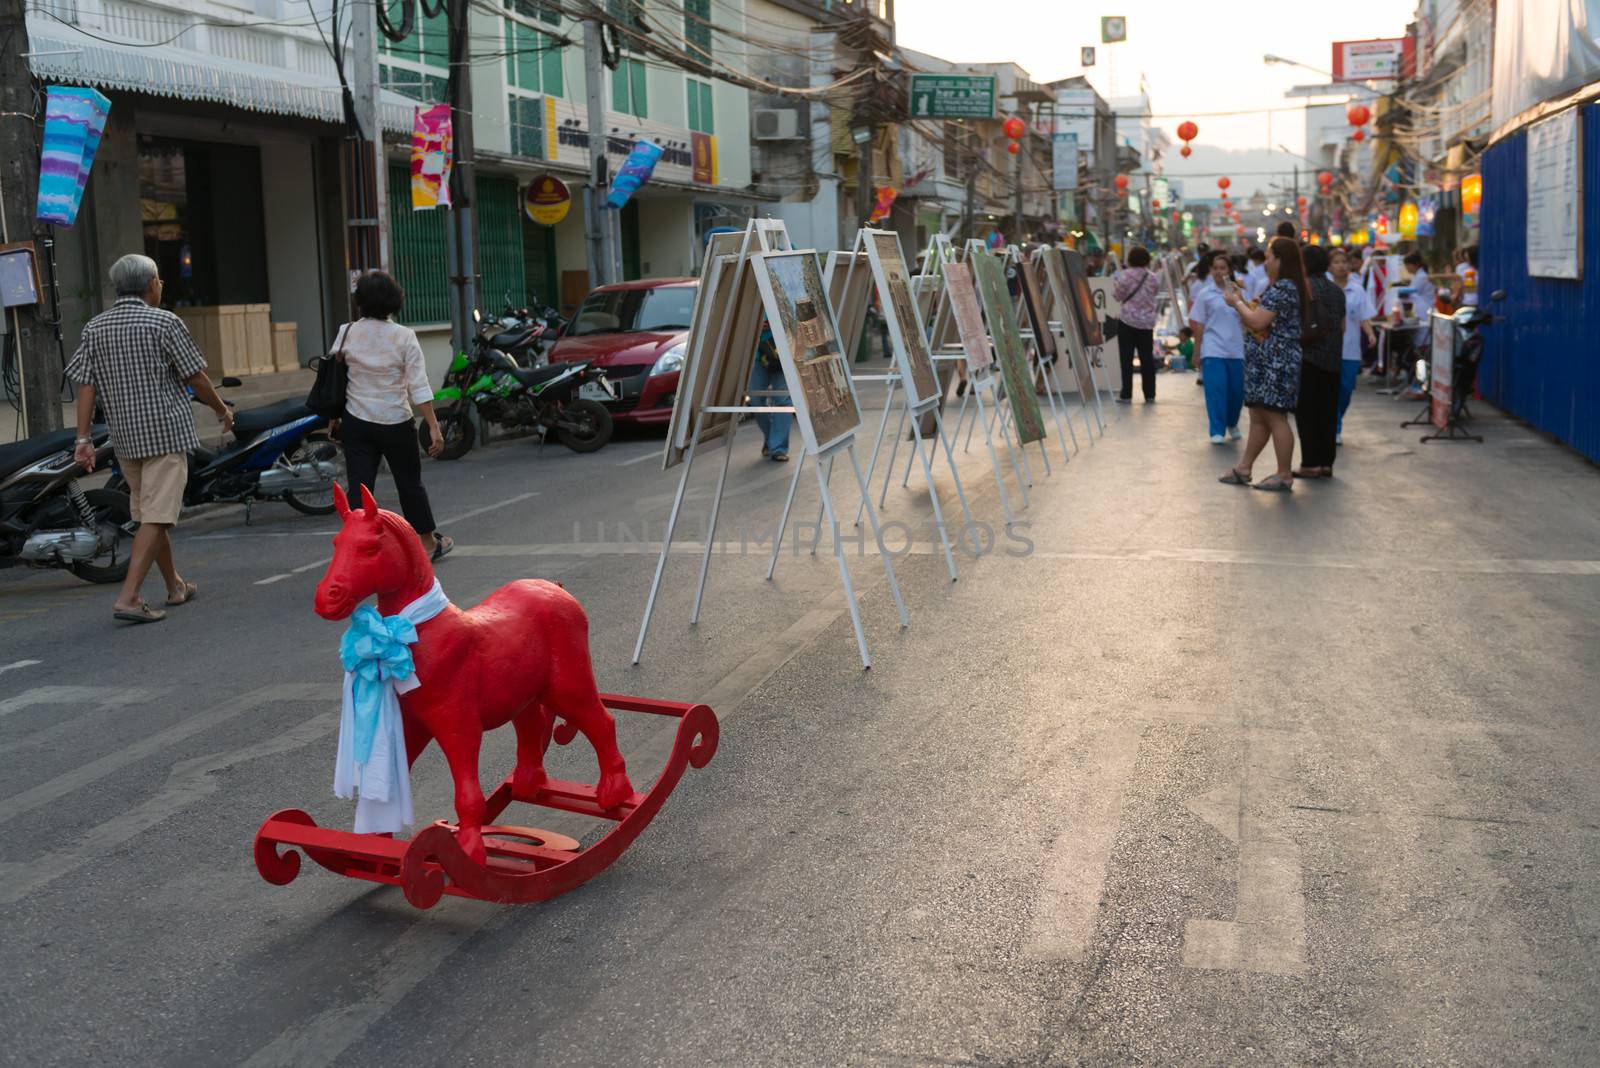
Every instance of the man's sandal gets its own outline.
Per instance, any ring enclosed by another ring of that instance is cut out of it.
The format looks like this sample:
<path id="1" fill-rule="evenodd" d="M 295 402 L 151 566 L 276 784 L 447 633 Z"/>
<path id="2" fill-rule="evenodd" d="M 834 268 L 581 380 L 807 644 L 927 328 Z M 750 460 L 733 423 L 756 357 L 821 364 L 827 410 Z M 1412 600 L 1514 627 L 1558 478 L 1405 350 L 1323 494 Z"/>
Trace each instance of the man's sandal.
<path id="1" fill-rule="evenodd" d="M 170 607 L 185 605 L 196 598 L 198 591 L 197 585 L 190 581 L 184 581 L 181 595 L 176 600 L 169 596 L 164 603 Z"/>
<path id="2" fill-rule="evenodd" d="M 134 623 L 150 623 L 162 621 L 166 618 L 166 612 L 151 608 L 146 602 L 141 601 L 137 608 L 124 610 L 120 609 L 113 611 L 114 619 Z"/>

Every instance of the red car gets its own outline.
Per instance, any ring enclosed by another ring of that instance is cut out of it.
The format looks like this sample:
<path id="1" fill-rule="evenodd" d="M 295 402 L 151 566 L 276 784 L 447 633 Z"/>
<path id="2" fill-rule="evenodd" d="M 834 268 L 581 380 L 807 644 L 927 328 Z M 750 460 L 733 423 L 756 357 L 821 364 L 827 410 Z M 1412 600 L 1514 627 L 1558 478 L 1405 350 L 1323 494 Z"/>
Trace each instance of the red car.
<path id="1" fill-rule="evenodd" d="M 669 278 L 619 283 L 596 288 L 585 299 L 566 334 L 557 341 L 549 356 L 550 362 L 592 360 L 603 369 L 618 397 L 606 404 L 616 422 L 641 426 L 668 425 L 674 403 L 697 286 L 697 278 Z"/>

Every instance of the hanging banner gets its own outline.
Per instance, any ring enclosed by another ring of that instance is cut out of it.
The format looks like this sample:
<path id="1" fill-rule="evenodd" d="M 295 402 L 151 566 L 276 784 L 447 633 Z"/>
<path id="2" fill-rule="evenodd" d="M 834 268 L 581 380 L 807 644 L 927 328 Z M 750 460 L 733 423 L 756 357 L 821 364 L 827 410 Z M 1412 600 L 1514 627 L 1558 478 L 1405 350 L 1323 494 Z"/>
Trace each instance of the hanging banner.
<path id="1" fill-rule="evenodd" d="M 426 109 L 418 107 L 415 111 L 411 159 L 411 196 L 413 211 L 451 205 L 449 182 L 452 166 L 452 122 L 450 104 L 438 104 Z"/>
<path id="2" fill-rule="evenodd" d="M 1074 132 L 1055 132 L 1052 139 L 1052 188 L 1057 191 L 1075 190 L 1077 186 L 1078 156 L 1078 135 Z"/>
<path id="3" fill-rule="evenodd" d="M 869 223 L 876 223 L 888 217 L 892 211 L 892 207 L 898 195 L 898 190 L 890 185 L 875 189 L 873 209 L 869 217 Z"/>
<path id="4" fill-rule="evenodd" d="M 657 163 L 663 155 L 663 149 L 655 143 L 645 140 L 638 140 L 612 179 L 611 189 L 606 201 L 607 206 L 616 209 L 623 208 L 636 191 L 649 180 Z"/>
<path id="5" fill-rule="evenodd" d="M 697 183 L 709 185 L 717 185 L 718 175 L 716 141 L 714 135 L 698 132 L 690 133 L 692 161 L 692 180 Z"/>
<path id="6" fill-rule="evenodd" d="M 38 221 L 71 227 L 82 203 L 87 181 L 108 117 L 110 101 L 95 89 L 52 85 L 48 90 L 36 211 Z"/>
<path id="7" fill-rule="evenodd" d="M 523 202 L 526 214 L 535 223 L 546 226 L 554 226 L 564 219 L 569 212 L 572 202 L 570 190 L 561 180 L 552 175 L 541 175 L 533 180 L 524 192 Z"/>

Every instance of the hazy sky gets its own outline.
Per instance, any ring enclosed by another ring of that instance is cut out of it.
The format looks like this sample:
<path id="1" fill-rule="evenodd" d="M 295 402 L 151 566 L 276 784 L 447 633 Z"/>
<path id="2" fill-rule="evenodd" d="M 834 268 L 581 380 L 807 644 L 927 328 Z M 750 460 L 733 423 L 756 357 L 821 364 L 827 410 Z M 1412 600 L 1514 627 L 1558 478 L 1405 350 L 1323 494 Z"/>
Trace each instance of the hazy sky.
<path id="1" fill-rule="evenodd" d="M 1304 119 L 1297 112 L 1280 112 L 1268 114 L 1208 117 L 1201 113 L 1297 106 L 1282 93 L 1295 85 L 1328 81 L 1326 77 L 1298 67 L 1263 64 L 1262 54 L 1272 53 L 1328 71 L 1332 41 L 1401 36 L 1415 11 L 1415 0 L 1331 0 L 1313 5 L 1255 0 L 1193 4 L 1169 0 L 1104 0 L 1096 5 L 1040 3 L 1036 0 L 962 0 L 896 0 L 897 39 L 903 46 L 958 62 L 1016 61 L 1040 83 L 1084 73 L 1103 96 L 1133 94 L 1143 74 L 1155 115 L 1176 142 L 1176 126 L 1189 117 L 1201 128 L 1195 145 L 1237 150 L 1274 148 L 1280 143 L 1297 152 L 1304 150 Z M 1103 15 L 1124 15 L 1129 23 L 1126 43 L 1101 45 L 1099 19 Z M 1079 65 L 1080 48 L 1088 44 L 1097 47 L 1097 66 L 1086 69 Z M 1183 170 L 1174 150 L 1168 172 Z"/>

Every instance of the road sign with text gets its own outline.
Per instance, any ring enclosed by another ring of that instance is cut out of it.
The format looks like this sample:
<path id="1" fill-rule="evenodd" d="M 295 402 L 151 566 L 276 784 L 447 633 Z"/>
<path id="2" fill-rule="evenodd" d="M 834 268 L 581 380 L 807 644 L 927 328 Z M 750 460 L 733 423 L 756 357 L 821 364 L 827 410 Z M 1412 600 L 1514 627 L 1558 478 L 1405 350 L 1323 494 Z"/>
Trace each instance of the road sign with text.
<path id="1" fill-rule="evenodd" d="M 996 81 L 995 76 L 931 74 L 914 74 L 910 78 L 911 115 L 915 118 L 954 118 L 991 119 L 996 115 Z"/>

